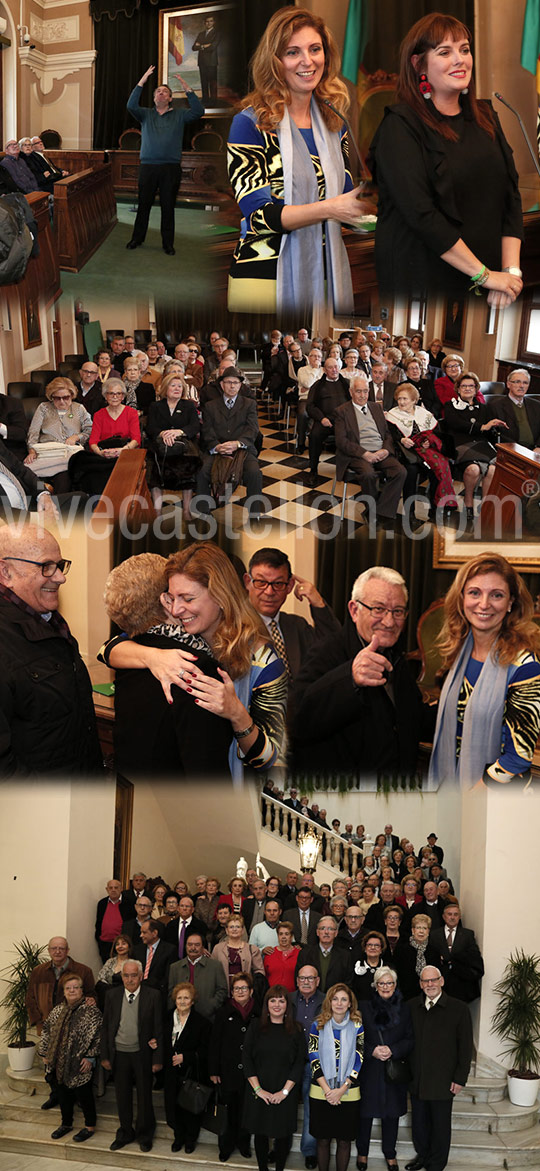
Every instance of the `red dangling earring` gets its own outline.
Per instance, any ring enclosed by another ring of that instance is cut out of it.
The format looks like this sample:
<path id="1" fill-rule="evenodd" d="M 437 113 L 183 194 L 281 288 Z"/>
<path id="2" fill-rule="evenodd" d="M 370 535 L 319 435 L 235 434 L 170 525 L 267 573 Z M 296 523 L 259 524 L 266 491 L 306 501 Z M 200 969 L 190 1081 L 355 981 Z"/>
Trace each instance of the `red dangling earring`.
<path id="1" fill-rule="evenodd" d="M 419 89 L 421 93 L 425 100 L 430 100 L 432 95 L 432 88 L 425 73 L 421 73 L 419 77 Z"/>

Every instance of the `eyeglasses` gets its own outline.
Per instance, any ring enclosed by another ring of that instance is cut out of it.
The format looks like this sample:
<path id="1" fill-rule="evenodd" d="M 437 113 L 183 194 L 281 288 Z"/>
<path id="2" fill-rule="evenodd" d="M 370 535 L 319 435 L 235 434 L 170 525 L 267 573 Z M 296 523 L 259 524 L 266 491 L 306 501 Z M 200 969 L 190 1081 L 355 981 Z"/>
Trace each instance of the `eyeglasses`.
<path id="1" fill-rule="evenodd" d="M 52 578 L 58 569 L 66 577 L 72 564 L 71 560 L 61 559 L 58 561 L 47 561 L 43 562 L 11 556 L 6 556 L 1 560 L 11 560 L 35 565 L 40 567 L 44 577 L 48 578 Z"/>
<path id="2" fill-rule="evenodd" d="M 306 977 L 299 976 L 297 977 L 298 983 L 310 982 L 308 983 L 315 982 L 317 978 L 316 976 L 312 976 Z"/>
<path id="3" fill-rule="evenodd" d="M 421 984 L 435 984 L 441 981 L 441 977 L 439 976 L 435 978 L 421 978 L 420 981 Z"/>
<path id="4" fill-rule="evenodd" d="M 379 981 L 377 985 L 377 988 L 390 988 L 395 987 L 395 982 L 393 981 Z"/>
<path id="5" fill-rule="evenodd" d="M 70 393 L 65 395 L 56 395 L 52 396 L 52 401 L 56 402 L 71 401 L 71 397 Z"/>
<path id="6" fill-rule="evenodd" d="M 189 353 L 192 353 L 197 355 L 198 357 L 199 350 L 195 348 L 189 348 Z"/>
<path id="7" fill-rule="evenodd" d="M 398 621 L 402 621 L 406 619 L 408 613 L 408 609 L 404 607 L 398 607 L 392 608 L 381 606 L 370 606 L 355 598 L 356 603 L 367 609 L 373 616 L 377 620 L 381 620 L 387 615 L 391 615 L 392 618 Z"/>
<path id="8" fill-rule="evenodd" d="M 287 588 L 289 583 L 288 581 L 269 581 L 259 578 L 250 577 L 250 580 L 255 589 L 259 592 L 263 592 L 269 589 L 270 591 L 278 593 L 284 592 Z"/>

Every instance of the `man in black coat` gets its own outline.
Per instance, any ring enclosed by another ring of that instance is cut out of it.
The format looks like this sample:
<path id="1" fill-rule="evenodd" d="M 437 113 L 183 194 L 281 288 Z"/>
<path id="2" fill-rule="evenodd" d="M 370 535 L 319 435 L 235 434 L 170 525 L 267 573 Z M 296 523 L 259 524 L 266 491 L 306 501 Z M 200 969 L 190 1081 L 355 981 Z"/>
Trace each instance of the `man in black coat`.
<path id="1" fill-rule="evenodd" d="M 242 912 L 248 936 L 252 927 L 264 921 L 264 910 L 267 899 L 266 884 L 263 879 L 257 877 L 252 886 L 252 894 L 245 899 L 242 905 Z"/>
<path id="2" fill-rule="evenodd" d="M 349 399 L 349 384 L 340 374 L 340 367 L 337 358 L 328 358 L 324 365 L 325 374 L 313 384 L 309 392 L 306 408 L 308 416 L 314 420 L 313 426 L 309 437 L 310 481 L 311 486 L 316 487 L 318 482 L 318 464 L 325 440 L 334 436 L 334 422 L 337 409 Z"/>
<path id="3" fill-rule="evenodd" d="M 385 381 L 387 370 L 386 364 L 380 360 L 373 360 L 371 375 L 369 382 L 369 401 L 379 403 L 385 412 L 390 410 L 396 405 L 394 397 L 397 387 L 395 382 Z"/>
<path id="4" fill-rule="evenodd" d="M 422 1167 L 432 1171 L 443 1171 L 447 1164 L 451 1140 L 451 1117 L 453 1101 L 467 1083 L 473 1051 L 472 1027 L 469 1009 L 462 1002 L 447 995 L 443 990 L 444 980 L 438 968 L 426 965 L 420 978 L 421 995 L 409 1002 L 415 1038 L 415 1045 L 412 1056 L 413 1077 L 411 1086 L 412 1122 L 412 1137 L 416 1153 L 415 1158 L 405 1165 L 407 1171 L 419 1171 Z"/>
<path id="5" fill-rule="evenodd" d="M 7 524 L 0 528 L 0 642 L 2 646 L 2 669 L 0 673 L 0 777 L 23 775 L 87 776 L 102 773 L 102 764 L 89 675 L 67 624 L 58 612 L 60 591 L 70 564 L 63 559 L 56 539 L 40 525 L 28 521 L 24 526 Z"/>
<path id="6" fill-rule="evenodd" d="M 458 904 L 454 902 L 446 905 L 443 910 L 442 915 L 444 926 L 430 932 L 430 942 L 440 953 L 440 965 L 449 994 L 468 1004 L 480 996 L 480 981 L 484 973 L 483 960 L 472 930 L 464 928 L 460 921 L 460 909 Z"/>
<path id="7" fill-rule="evenodd" d="M 54 184 L 69 174 L 67 171 L 57 168 L 55 164 L 43 154 L 44 146 L 40 137 L 35 136 L 31 138 L 32 152 L 25 156 L 25 161 L 32 171 L 38 184 L 39 189 L 47 192 L 53 195 L 54 188 Z"/>
<path id="8" fill-rule="evenodd" d="M 156 990 L 161 993 L 163 1009 L 165 1005 L 165 994 L 168 986 L 169 968 L 176 958 L 176 952 L 174 946 L 161 938 L 162 930 L 157 920 L 150 918 L 140 926 L 140 943 L 134 948 L 133 957 L 141 962 L 143 969 L 143 981 Z"/>
<path id="9" fill-rule="evenodd" d="M 362 951 L 361 946 L 361 940 L 364 934 L 365 914 L 357 905 L 351 905 L 346 911 L 338 932 L 336 940 L 336 946 L 348 951 L 351 957 L 353 965 L 361 958 Z"/>
<path id="10" fill-rule="evenodd" d="M 333 916 L 322 916 L 319 920 L 316 930 L 318 941 L 317 945 L 308 945 L 301 948 L 296 965 L 295 972 L 296 976 L 300 969 L 306 965 L 311 965 L 315 967 L 320 977 L 320 989 L 325 992 L 336 983 L 347 983 L 350 987 L 353 974 L 353 965 L 351 957 L 347 950 L 336 946 L 335 942 L 338 931 L 337 923 Z"/>
<path id="11" fill-rule="evenodd" d="M 428 739 L 434 730 L 435 709 L 423 704 L 421 696 L 407 665 L 400 640 L 404 630 L 407 612 L 407 592 L 404 580 L 396 571 L 376 565 L 362 573 L 354 583 L 348 618 L 339 636 L 321 642 L 310 653 L 297 681 L 297 706 L 291 734 L 295 775 L 351 773 L 358 778 L 372 778 L 393 775 L 414 776 L 417 771 L 418 746 L 421 739 Z"/>
<path id="12" fill-rule="evenodd" d="M 501 442 L 513 442 L 532 449 L 535 453 L 540 454 L 540 401 L 526 398 L 530 382 L 530 375 L 526 369 L 516 369 L 511 371 L 507 378 L 507 394 L 493 396 L 488 404 L 488 414 L 490 419 L 497 418 L 506 423 L 508 429 L 501 429 Z"/>
<path id="13" fill-rule="evenodd" d="M 96 912 L 95 937 L 103 964 L 110 957 L 112 944 L 116 935 L 122 933 L 124 922 L 133 917 L 133 904 L 123 898 L 121 884 L 118 879 L 110 879 L 106 885 L 107 895 L 98 901 Z"/>
<path id="14" fill-rule="evenodd" d="M 423 914 L 428 915 L 431 920 L 432 926 L 431 931 L 443 926 L 443 921 L 442 917 L 446 902 L 438 893 L 437 885 L 432 881 L 427 881 L 424 886 L 422 900 L 420 903 L 414 905 L 413 910 L 413 914 Z"/>
<path id="15" fill-rule="evenodd" d="M 202 101 L 207 106 L 215 106 L 217 101 L 217 91 L 218 49 L 220 41 L 220 35 L 215 23 L 215 17 L 211 15 L 204 19 L 204 29 L 198 33 L 192 47 L 193 52 L 198 51 L 198 65 L 201 82 Z"/>
<path id="16" fill-rule="evenodd" d="M 192 898 L 186 895 L 181 898 L 178 905 L 179 913 L 178 918 L 171 921 L 164 930 L 163 937 L 164 941 L 173 945 L 175 950 L 175 959 L 183 959 L 186 954 L 185 947 L 187 938 L 192 934 L 200 934 L 205 943 L 207 930 L 203 921 L 196 918 L 194 914 L 194 903 Z"/>
<path id="17" fill-rule="evenodd" d="M 101 1064 L 105 1069 L 113 1072 L 117 1107 L 120 1125 L 110 1149 L 116 1151 L 137 1139 L 143 1152 L 151 1150 L 156 1123 L 152 1101 L 152 1075 L 163 1068 L 162 1002 L 160 993 L 143 982 L 143 970 L 140 961 L 130 959 L 124 962 L 122 973 L 123 986 L 110 989 L 105 1000 L 101 1040 Z M 134 1080 L 137 1094 L 137 1121 L 135 1131 L 133 1125 L 133 1084 Z"/>
<path id="18" fill-rule="evenodd" d="M 98 376 L 98 367 L 95 361 L 87 359 L 80 368 L 79 373 L 79 382 L 76 383 L 78 391 L 78 400 L 88 412 L 93 417 L 97 410 L 101 409 L 106 405 L 103 395 L 103 384 Z"/>

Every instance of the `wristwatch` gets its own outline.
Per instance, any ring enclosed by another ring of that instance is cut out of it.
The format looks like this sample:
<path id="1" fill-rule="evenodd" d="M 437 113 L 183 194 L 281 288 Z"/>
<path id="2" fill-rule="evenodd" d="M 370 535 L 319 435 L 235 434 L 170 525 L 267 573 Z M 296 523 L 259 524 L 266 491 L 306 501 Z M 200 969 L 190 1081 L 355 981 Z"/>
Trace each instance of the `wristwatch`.
<path id="1" fill-rule="evenodd" d="M 519 267 L 515 266 L 507 266 L 502 271 L 511 275 L 516 276 L 520 278 L 522 277 L 522 271 Z"/>
<path id="2" fill-rule="evenodd" d="M 288 1096 L 289 1092 L 289 1090 L 284 1087 L 281 1092 L 282 1092 L 283 1096 Z"/>

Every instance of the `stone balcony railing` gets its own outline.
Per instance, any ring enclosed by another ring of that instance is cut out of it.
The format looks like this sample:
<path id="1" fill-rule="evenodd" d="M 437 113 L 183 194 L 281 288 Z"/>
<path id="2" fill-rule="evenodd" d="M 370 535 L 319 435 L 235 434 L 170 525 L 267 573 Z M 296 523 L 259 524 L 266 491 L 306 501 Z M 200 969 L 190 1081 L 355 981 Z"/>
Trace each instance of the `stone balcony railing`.
<path id="1" fill-rule="evenodd" d="M 261 797 L 261 815 L 263 828 L 295 845 L 300 837 L 311 827 L 321 842 L 319 859 L 337 871 L 353 877 L 362 866 L 362 850 L 357 846 L 345 840 L 333 831 L 321 827 L 318 823 L 286 806 L 281 802 L 263 793 Z"/>

